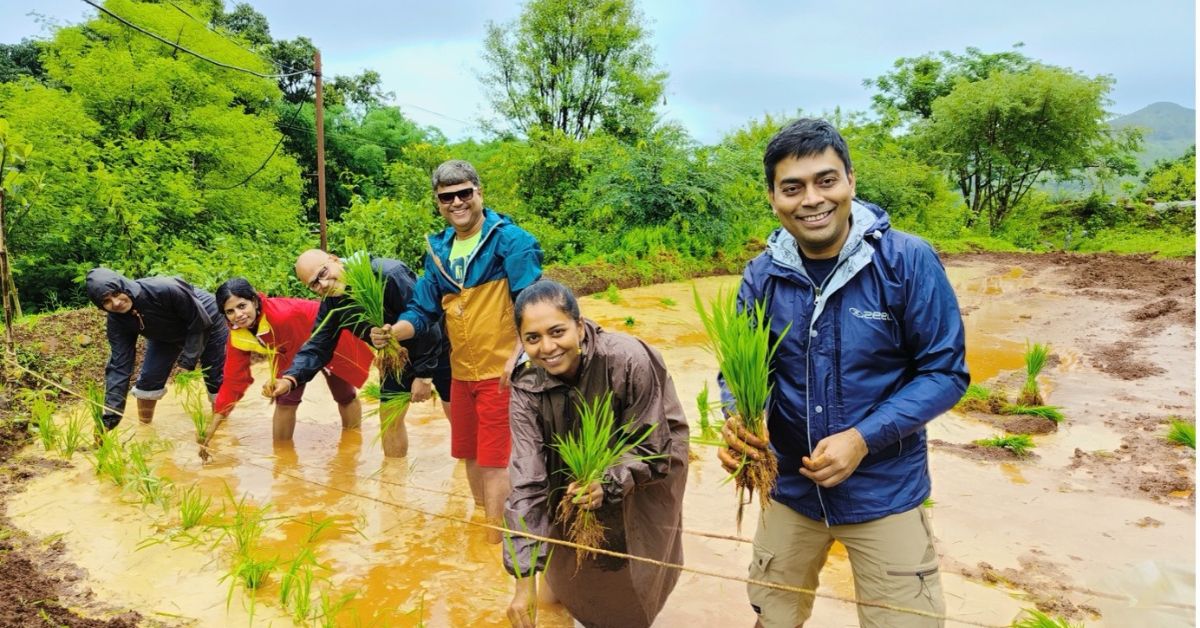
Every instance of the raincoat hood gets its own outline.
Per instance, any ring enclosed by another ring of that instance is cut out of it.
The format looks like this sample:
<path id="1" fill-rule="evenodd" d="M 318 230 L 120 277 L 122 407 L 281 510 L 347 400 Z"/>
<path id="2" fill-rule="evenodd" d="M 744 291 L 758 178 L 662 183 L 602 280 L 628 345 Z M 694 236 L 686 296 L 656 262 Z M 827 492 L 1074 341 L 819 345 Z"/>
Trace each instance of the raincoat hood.
<path id="1" fill-rule="evenodd" d="M 101 267 L 97 267 L 88 272 L 85 282 L 85 286 L 88 297 L 97 307 L 103 310 L 103 300 L 106 295 L 117 292 L 129 295 L 131 299 L 136 300 L 140 295 L 141 289 L 136 282 L 128 279 L 115 271 Z"/>

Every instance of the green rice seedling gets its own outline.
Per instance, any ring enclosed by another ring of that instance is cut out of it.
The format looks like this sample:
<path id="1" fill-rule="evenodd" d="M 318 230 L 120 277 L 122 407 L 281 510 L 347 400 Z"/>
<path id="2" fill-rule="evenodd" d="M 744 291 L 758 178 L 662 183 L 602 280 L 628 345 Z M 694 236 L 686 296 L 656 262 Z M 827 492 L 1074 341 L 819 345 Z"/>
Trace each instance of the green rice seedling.
<path id="1" fill-rule="evenodd" d="M 183 371 L 175 375 L 175 384 L 181 397 L 181 404 L 185 412 L 191 420 L 196 430 L 196 439 L 198 443 L 206 442 L 212 417 L 210 411 L 205 390 L 202 385 L 203 373 L 199 370 Z"/>
<path id="2" fill-rule="evenodd" d="M 981 439 L 973 441 L 976 445 L 1002 448 L 1007 449 L 1017 456 L 1025 456 L 1036 446 L 1030 436 L 1025 434 L 997 436 L 986 439 Z"/>
<path id="3" fill-rule="evenodd" d="M 771 390 L 770 371 L 772 361 L 779 344 L 790 329 L 790 322 L 772 344 L 770 327 L 764 303 L 756 303 L 739 311 L 734 291 L 720 291 L 707 311 L 697 291 L 693 288 L 694 301 L 709 340 L 709 348 L 717 360 L 719 369 L 735 401 L 734 416 L 748 432 L 766 441 L 766 403 Z M 763 460 L 754 460 L 744 455 L 741 467 L 735 475 L 738 497 L 737 523 L 739 530 L 745 503 L 758 491 L 761 507 L 766 508 L 778 474 L 778 461 L 769 447 Z"/>
<path id="4" fill-rule="evenodd" d="M 74 453 L 85 445 L 86 441 L 85 430 L 88 420 L 87 416 L 78 412 L 72 412 L 68 417 L 66 422 L 61 431 L 58 443 L 58 449 L 63 458 L 70 459 Z"/>
<path id="5" fill-rule="evenodd" d="M 1007 403 L 1004 392 L 1000 390 L 992 390 L 978 384 L 970 384 L 962 397 L 956 406 L 959 410 L 996 414 L 1000 414 Z"/>
<path id="6" fill-rule="evenodd" d="M 384 281 L 382 275 L 371 267 L 369 255 L 363 251 L 358 251 L 348 257 L 343 264 L 342 278 L 346 286 L 347 305 L 337 309 L 348 312 L 351 323 L 363 323 L 375 327 L 381 327 L 390 322 L 385 319 L 383 300 L 384 296 Z M 398 377 L 408 359 L 407 352 L 393 337 L 383 348 L 376 351 L 376 364 L 382 376 L 389 373 Z"/>
<path id="7" fill-rule="evenodd" d="M 667 307 L 673 307 L 677 305 L 677 302 L 673 299 L 668 297 L 664 297 L 659 300 L 661 304 Z"/>
<path id="8" fill-rule="evenodd" d="M 380 430 L 376 437 L 376 441 L 380 440 L 383 434 L 392 429 L 396 422 L 406 411 L 411 401 L 411 394 L 407 392 L 385 392 L 376 412 L 380 415 Z"/>
<path id="9" fill-rule="evenodd" d="M 165 508 L 169 507 L 173 494 L 173 483 L 169 480 L 157 475 L 149 463 L 148 456 L 153 454 L 153 444 L 146 442 L 133 442 L 128 447 L 128 467 L 130 472 L 126 477 L 127 481 L 131 483 L 145 505 L 158 504 Z"/>
<path id="10" fill-rule="evenodd" d="M 699 434 L 690 438 L 693 443 L 715 446 L 722 446 L 721 432 L 723 421 L 713 419 L 713 410 L 720 407 L 719 402 L 714 404 L 709 399 L 709 393 L 708 382 L 706 381 L 696 399 L 698 414 L 698 420 Z"/>
<path id="11" fill-rule="evenodd" d="M 627 327 L 634 327 L 636 324 L 636 319 L 632 316 L 627 316 L 624 321 L 624 325 Z"/>
<path id="12" fill-rule="evenodd" d="M 1065 418 L 1061 411 L 1057 406 L 1042 405 L 1036 406 L 1027 406 L 1016 404 L 1014 405 L 1006 405 L 1003 409 L 1003 414 L 1012 415 L 1023 415 L 1036 416 L 1050 420 L 1056 423 L 1060 423 Z"/>
<path id="13" fill-rule="evenodd" d="M 198 485 L 194 484 L 180 492 L 179 497 L 180 527 L 184 530 L 189 530 L 200 524 L 208 513 L 211 507 L 211 497 L 205 496 Z"/>
<path id="14" fill-rule="evenodd" d="M 336 619 L 343 609 L 360 594 L 360 591 L 356 590 L 345 593 L 335 598 L 328 590 L 321 592 L 320 599 L 320 606 L 319 611 L 315 618 L 316 622 L 323 628 L 333 628 L 338 625 Z"/>
<path id="15" fill-rule="evenodd" d="M 1170 420 L 1168 432 L 1166 437 L 1169 441 L 1195 449 L 1195 424 L 1173 417 Z"/>
<path id="16" fill-rule="evenodd" d="M 305 546 L 301 548 L 300 552 L 289 564 L 288 570 L 284 572 L 280 579 L 279 598 L 281 605 L 290 610 L 293 618 L 297 624 L 303 623 L 309 616 L 312 605 L 312 598 L 311 593 L 314 580 L 314 569 L 317 565 L 316 558 L 310 547 Z"/>
<path id="17" fill-rule="evenodd" d="M 250 624 L 254 625 L 253 619 L 256 602 L 255 592 L 265 584 L 271 571 L 276 567 L 277 559 L 262 560 L 253 558 L 248 555 L 237 555 L 229 571 L 221 579 L 230 581 L 227 596 L 227 610 L 231 603 L 235 589 L 239 585 L 249 593 L 249 606 Z"/>
<path id="18" fill-rule="evenodd" d="M 534 543 L 531 550 L 530 563 L 528 570 L 523 571 L 520 566 L 516 549 L 512 530 L 506 530 L 503 535 L 504 551 L 507 552 L 515 573 L 514 574 L 518 581 L 522 581 L 527 578 L 533 578 L 533 597 L 535 601 L 528 610 L 532 625 L 537 625 L 537 586 L 536 575 L 541 553 L 545 548 L 543 543 L 539 542 Z M 529 531 L 524 518 L 520 517 L 518 523 L 521 531 Z M 546 555 L 546 564 L 548 564 L 553 552 L 553 546 Z"/>
<path id="19" fill-rule="evenodd" d="M 229 505 L 233 511 L 232 517 L 222 526 L 223 532 L 234 543 L 235 555 L 240 556 L 248 556 L 265 532 L 267 520 L 266 515 L 270 508 L 269 503 L 259 507 L 247 503 L 248 495 L 244 494 L 240 499 L 235 499 L 227 483 L 225 487 Z"/>
<path id="20" fill-rule="evenodd" d="M 611 282 L 603 292 L 599 292 L 594 295 L 594 298 L 598 299 L 605 300 L 615 305 L 619 304 L 621 299 L 618 287 Z"/>
<path id="21" fill-rule="evenodd" d="M 931 508 L 936 505 L 936 501 L 931 498 L 927 498 L 922 502 L 922 507 L 927 508 Z"/>
<path id="22" fill-rule="evenodd" d="M 1036 609 L 1023 609 L 1022 615 L 1011 624 L 1011 628 L 1082 628 L 1084 624 L 1073 624 L 1064 619 L 1057 617 L 1052 617 Z"/>
<path id="23" fill-rule="evenodd" d="M 93 381 L 89 381 L 85 388 L 85 404 L 92 421 L 95 436 L 107 431 L 103 422 L 103 417 L 105 409 L 105 389 Z"/>
<path id="24" fill-rule="evenodd" d="M 118 488 L 123 488 L 127 482 L 129 460 L 125 444 L 120 438 L 118 430 L 110 430 L 100 435 L 99 442 L 91 459 L 98 476 L 107 476 Z"/>
<path id="25" fill-rule="evenodd" d="M 566 434 L 554 434 L 552 445 L 564 463 L 569 480 L 581 487 L 581 495 L 592 482 L 602 482 L 606 470 L 628 455 L 647 438 L 657 425 L 636 434 L 630 432 L 627 425 L 618 427 L 611 404 L 612 396 L 611 391 L 590 402 L 584 401 L 576 404 L 579 421 L 579 431 Z M 604 541 L 604 529 L 596 517 L 595 511 L 576 508 L 577 495 L 564 495 L 558 504 L 557 521 L 570 524 L 566 535 L 571 542 L 594 548 Z M 577 553 L 577 566 L 593 552 L 582 551 Z M 660 458 L 663 454 L 647 456 L 634 456 L 634 460 L 649 460 Z"/>
<path id="26" fill-rule="evenodd" d="M 59 429 L 54 420 L 55 404 L 41 395 L 30 400 L 29 405 L 31 416 L 30 428 L 34 431 L 44 450 L 48 452 L 56 448 L 59 437 Z"/>
<path id="27" fill-rule="evenodd" d="M 376 380 L 370 380 L 365 383 L 360 391 L 360 397 L 367 401 L 379 402 L 382 396 L 381 383 Z"/>
<path id="28" fill-rule="evenodd" d="M 1028 406 L 1043 406 L 1044 402 L 1037 381 L 1037 377 L 1045 367 L 1049 354 L 1049 346 L 1038 343 L 1028 344 L 1024 356 L 1026 368 L 1026 378 L 1022 389 L 1017 401 L 1017 405 Z"/>

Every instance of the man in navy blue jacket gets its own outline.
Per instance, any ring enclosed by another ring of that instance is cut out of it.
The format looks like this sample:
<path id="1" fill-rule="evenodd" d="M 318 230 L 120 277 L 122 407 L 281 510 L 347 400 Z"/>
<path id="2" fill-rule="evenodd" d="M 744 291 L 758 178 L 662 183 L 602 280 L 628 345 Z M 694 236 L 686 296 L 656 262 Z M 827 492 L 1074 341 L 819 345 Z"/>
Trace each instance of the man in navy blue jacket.
<path id="1" fill-rule="evenodd" d="M 939 614 L 945 613 L 936 554 L 923 502 L 931 494 L 924 424 L 953 407 L 968 386 L 963 327 L 957 301 L 942 265 L 932 248 L 919 238 L 892 229 L 883 209 L 855 199 L 855 180 L 846 140 L 826 121 L 803 119 L 790 123 L 771 139 L 764 156 L 768 199 L 782 227 L 771 234 L 766 251 L 747 264 L 739 292 L 739 307 L 765 302 L 774 341 L 786 331 L 772 363 L 772 394 L 768 409 L 769 444 L 755 438 L 732 420 L 723 432 L 730 449 L 718 452 L 724 466 L 733 473 L 742 451 L 753 456 L 769 445 L 779 458 L 779 479 L 756 532 L 750 578 L 814 590 L 832 542 L 840 541 L 848 550 L 858 599 Z M 749 599 L 764 628 L 799 626 L 809 618 L 814 597 L 749 585 Z M 861 626 L 938 626 L 942 621 L 926 616 L 859 605 Z"/>

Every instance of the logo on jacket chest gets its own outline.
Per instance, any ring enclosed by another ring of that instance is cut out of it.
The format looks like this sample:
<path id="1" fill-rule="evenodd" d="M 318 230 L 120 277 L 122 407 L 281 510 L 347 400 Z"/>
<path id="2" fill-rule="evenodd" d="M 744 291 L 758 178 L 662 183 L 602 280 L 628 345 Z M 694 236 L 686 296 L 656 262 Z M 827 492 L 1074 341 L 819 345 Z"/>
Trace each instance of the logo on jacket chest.
<path id="1" fill-rule="evenodd" d="M 888 312 L 880 311 L 863 310 L 855 307 L 850 307 L 848 310 L 851 315 L 857 318 L 866 320 L 887 321 L 891 321 L 893 320 Z"/>

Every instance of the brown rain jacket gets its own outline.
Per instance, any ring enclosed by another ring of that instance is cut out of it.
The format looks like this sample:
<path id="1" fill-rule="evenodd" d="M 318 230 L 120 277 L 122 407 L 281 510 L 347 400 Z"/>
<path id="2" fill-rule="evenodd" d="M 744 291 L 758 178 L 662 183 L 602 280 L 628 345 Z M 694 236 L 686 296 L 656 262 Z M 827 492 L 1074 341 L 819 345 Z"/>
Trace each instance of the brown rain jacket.
<path id="1" fill-rule="evenodd" d="M 537 367 L 525 363 L 513 378 L 510 409 L 512 444 L 509 471 L 512 489 L 506 505 L 505 519 L 508 527 L 558 539 L 565 538 L 565 526 L 554 523 L 555 512 L 569 482 L 562 461 L 552 447 L 553 436 L 577 428 L 576 403 L 582 399 L 591 401 L 611 390 L 613 409 L 618 425 L 633 424 L 638 432 L 652 425 L 657 426 L 630 456 L 666 455 L 652 461 L 620 462 L 605 473 L 605 499 L 596 516 L 607 531 L 602 548 L 676 564 L 682 563 L 681 517 L 688 462 L 688 426 L 672 381 L 659 352 L 635 337 L 608 332 L 586 319 L 578 388 L 571 387 Z M 531 565 L 536 543 L 516 536 L 504 549 L 505 568 L 514 575 L 544 570 L 553 592 L 576 619 L 589 628 L 608 627 L 632 628 L 649 626 L 663 607 L 678 578 L 678 570 L 658 567 L 639 561 L 595 555 L 576 572 L 575 550 L 556 545 L 538 550 L 537 565 Z M 545 555 L 553 549 L 547 568 Z"/>

